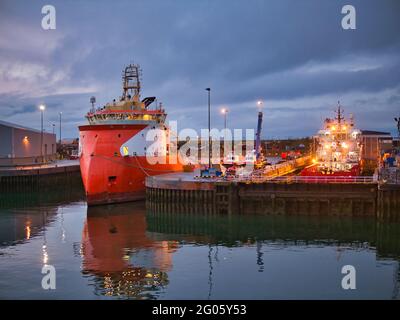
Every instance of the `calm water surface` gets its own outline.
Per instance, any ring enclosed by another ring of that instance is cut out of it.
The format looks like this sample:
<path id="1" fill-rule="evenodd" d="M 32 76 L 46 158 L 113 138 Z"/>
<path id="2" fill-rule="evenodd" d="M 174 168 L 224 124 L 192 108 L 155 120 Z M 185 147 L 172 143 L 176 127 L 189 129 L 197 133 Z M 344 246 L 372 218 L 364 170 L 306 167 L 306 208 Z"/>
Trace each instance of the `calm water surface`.
<path id="1" fill-rule="evenodd" d="M 88 208 L 84 202 L 20 209 L 0 209 L 0 299 L 249 299 L 329 299 L 333 298 L 354 299 L 399 299 L 400 225 L 395 223 L 377 223 L 373 220 L 335 218 L 236 216 L 207 216 L 146 212 L 145 203 L 136 203 Z M 342 290 L 341 285 L 341 267 L 348 264 L 353 265 L 357 272 L 357 290 Z M 41 286 L 42 277 L 41 270 L 46 263 L 56 268 L 56 290 L 43 290 Z"/>

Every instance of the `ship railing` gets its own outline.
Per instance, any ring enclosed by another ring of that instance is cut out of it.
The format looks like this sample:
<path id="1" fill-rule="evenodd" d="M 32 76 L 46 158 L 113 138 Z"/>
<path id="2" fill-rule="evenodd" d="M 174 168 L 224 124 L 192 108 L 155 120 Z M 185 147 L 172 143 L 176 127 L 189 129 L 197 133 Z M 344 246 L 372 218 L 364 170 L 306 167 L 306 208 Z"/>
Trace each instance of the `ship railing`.
<path id="1" fill-rule="evenodd" d="M 90 112 L 85 116 L 89 121 L 89 122 L 93 121 L 95 122 L 100 121 L 100 122 L 104 121 L 113 120 L 144 120 L 148 121 L 149 120 L 159 120 L 166 115 L 163 110 L 150 110 L 146 111 L 139 110 L 125 111 L 117 110 L 115 111 L 95 111 L 94 113 Z"/>
<path id="2" fill-rule="evenodd" d="M 294 176 L 296 175 L 288 176 L 270 176 L 266 175 L 254 174 L 255 175 L 241 176 L 235 177 L 234 181 L 241 182 L 250 182 L 261 183 L 265 182 L 282 183 L 357 183 L 366 184 L 377 183 L 377 180 L 372 176 Z"/>
<path id="3" fill-rule="evenodd" d="M 400 168 L 396 167 L 389 167 L 387 168 L 380 168 L 378 171 L 377 176 L 378 181 L 379 179 L 380 184 L 389 184 L 400 185 Z"/>
<path id="4" fill-rule="evenodd" d="M 88 117 L 96 115 L 147 115 L 145 114 L 152 115 L 161 115 L 165 113 L 165 109 L 158 109 L 156 110 L 96 110 L 93 112 L 88 112 L 87 115 Z"/>

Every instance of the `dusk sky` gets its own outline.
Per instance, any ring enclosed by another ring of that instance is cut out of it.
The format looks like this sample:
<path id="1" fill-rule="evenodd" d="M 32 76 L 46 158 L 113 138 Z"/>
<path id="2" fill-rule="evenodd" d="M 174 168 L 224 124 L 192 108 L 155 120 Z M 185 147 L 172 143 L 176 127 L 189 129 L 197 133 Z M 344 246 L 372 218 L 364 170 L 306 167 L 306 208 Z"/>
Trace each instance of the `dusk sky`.
<path id="1" fill-rule="evenodd" d="M 230 0 L 208 1 L 203 0 L 117 1 L 0 1 L 0 119 L 40 129 L 39 104 L 46 103 L 45 128 L 50 132 L 52 123 L 56 123 L 58 132 L 58 112 L 63 111 L 63 137 L 78 137 L 78 124 L 85 124 L 84 114 L 90 109 L 89 99 L 94 94 L 100 107 L 121 95 L 121 73 L 124 66 L 131 62 L 139 63 L 143 71 L 143 86 L 142 97 L 155 96 L 165 105 L 169 120 L 177 120 L 179 129 L 190 127 L 197 130 L 207 127 L 207 86 L 212 90 L 212 127 L 223 128 L 223 118 L 220 113 L 222 107 L 229 108 L 228 123 L 229 128 L 255 128 L 257 120 L 257 99 L 264 100 L 264 113 L 263 138 L 311 136 L 321 127 L 324 118 L 332 115 L 339 99 L 347 115 L 353 112 L 358 128 L 394 132 L 396 128 L 393 118 L 400 115 L 400 1 L 333 0 L 305 1 Z M 56 8 L 56 30 L 42 30 L 42 5 L 51 4 Z M 341 24 L 343 16 L 341 9 L 346 3 L 356 7 L 356 30 L 343 30 Z"/>

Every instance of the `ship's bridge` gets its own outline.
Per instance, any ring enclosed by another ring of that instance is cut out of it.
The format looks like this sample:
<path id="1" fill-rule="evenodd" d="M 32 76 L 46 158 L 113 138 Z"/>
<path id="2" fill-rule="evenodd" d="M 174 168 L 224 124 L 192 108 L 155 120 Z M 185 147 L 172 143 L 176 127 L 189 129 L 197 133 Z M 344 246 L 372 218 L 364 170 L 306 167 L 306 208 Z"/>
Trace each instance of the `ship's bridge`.
<path id="1" fill-rule="evenodd" d="M 86 116 L 90 124 L 106 124 L 115 122 L 120 123 L 124 123 L 124 122 L 137 124 L 142 123 L 156 122 L 157 123 L 164 123 L 166 117 L 166 113 L 163 109 L 155 110 L 104 110 L 100 109 L 93 112 L 88 112 Z"/>
<path id="2" fill-rule="evenodd" d="M 87 113 L 86 117 L 90 124 L 106 124 L 115 122 L 122 123 L 126 122 L 135 124 L 153 122 L 160 123 L 164 123 L 167 115 L 161 105 L 150 111 L 147 107 L 156 99 L 153 97 L 149 97 L 142 100 L 141 102 L 129 99 L 122 100 L 117 102 L 107 103 L 104 107 L 95 109 L 93 108 Z"/>

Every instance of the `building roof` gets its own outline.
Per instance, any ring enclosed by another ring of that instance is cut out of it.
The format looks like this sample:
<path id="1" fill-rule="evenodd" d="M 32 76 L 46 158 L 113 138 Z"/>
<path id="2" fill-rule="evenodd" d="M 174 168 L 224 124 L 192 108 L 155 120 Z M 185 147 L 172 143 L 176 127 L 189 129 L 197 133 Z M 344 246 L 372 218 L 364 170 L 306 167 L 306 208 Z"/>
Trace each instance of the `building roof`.
<path id="1" fill-rule="evenodd" d="M 375 131 L 369 130 L 361 130 L 361 134 L 364 135 L 369 135 L 386 136 L 390 136 L 392 135 L 388 132 Z"/>
<path id="2" fill-rule="evenodd" d="M 5 121 L 0 120 L 0 126 L 4 126 L 12 128 L 26 130 L 38 133 L 41 133 L 41 131 L 36 129 L 31 128 L 23 126 L 13 123 Z M 45 132 L 44 130 L 44 134 L 51 134 L 53 133 Z"/>

